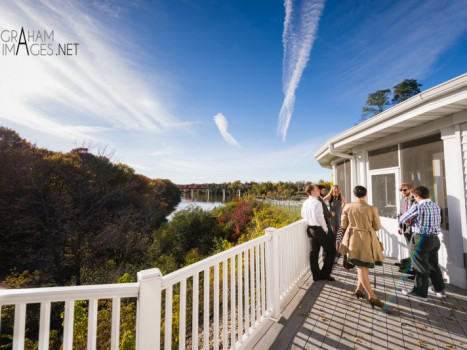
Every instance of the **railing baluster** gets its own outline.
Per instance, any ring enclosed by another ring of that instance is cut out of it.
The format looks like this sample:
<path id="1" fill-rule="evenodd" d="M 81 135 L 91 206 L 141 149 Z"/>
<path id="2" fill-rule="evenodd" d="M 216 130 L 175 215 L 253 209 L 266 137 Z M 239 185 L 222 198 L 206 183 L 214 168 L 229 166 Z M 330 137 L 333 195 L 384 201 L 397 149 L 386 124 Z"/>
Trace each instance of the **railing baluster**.
<path id="1" fill-rule="evenodd" d="M 242 288 L 242 271 L 243 265 L 242 252 L 238 253 L 237 267 L 238 289 L 238 325 L 237 323 L 238 329 L 238 340 L 239 344 L 241 344 L 243 340 L 243 319 Z"/>
<path id="2" fill-rule="evenodd" d="M 259 255 L 260 247 L 262 246 L 256 246 L 255 249 L 255 259 L 256 257 L 255 263 L 256 283 L 256 322 L 260 322 L 260 312 L 261 314 L 260 305 L 260 264 Z"/>
<path id="3" fill-rule="evenodd" d="M 294 276 L 295 276 L 294 284 L 295 284 L 299 277 L 299 270 L 297 262 L 297 254 L 293 254 L 295 255 L 292 255 L 293 261 Z M 298 251 L 298 249 L 297 240 L 293 240 L 291 245 L 292 247 L 292 251 Z M 295 235 L 298 234 L 297 230 L 293 230 L 293 234 Z"/>
<path id="4" fill-rule="evenodd" d="M 112 315 L 111 336 L 111 350 L 117 350 L 119 349 L 120 337 L 120 305 L 121 303 L 120 298 L 116 297 L 112 299 Z"/>
<path id="5" fill-rule="evenodd" d="M 279 255 L 279 240 L 281 232 L 273 228 L 269 228 L 265 231 L 272 236 L 269 252 L 269 272 L 268 276 L 270 280 L 270 284 L 268 284 L 268 293 L 271 297 L 272 317 L 277 318 L 280 314 L 280 281 L 282 277 L 281 268 L 281 259 L 278 259 Z"/>
<path id="6" fill-rule="evenodd" d="M 223 311 L 223 349 L 226 350 L 228 349 L 228 334 L 227 330 L 228 324 L 228 273 L 228 267 L 227 260 L 223 260 L 222 277 L 223 280 L 222 285 L 222 289 Z"/>
<path id="7" fill-rule="evenodd" d="M 281 277 L 281 299 L 286 292 L 290 283 L 291 276 L 291 271 L 290 267 L 291 263 L 289 259 L 286 259 L 286 256 L 290 256 L 290 245 L 286 241 L 283 234 L 280 234 L 279 248 L 279 253 L 281 254 L 282 264 L 278 267 L 282 270 Z"/>
<path id="8" fill-rule="evenodd" d="M 261 303 L 262 313 L 265 314 L 266 312 L 266 293 L 265 282 L 266 284 L 265 277 L 265 267 L 266 261 L 265 257 L 266 251 L 266 243 L 262 243 L 260 247 L 261 253 Z"/>
<path id="9" fill-rule="evenodd" d="M 210 303 L 209 294 L 209 289 L 210 269 L 208 266 L 208 268 L 204 270 L 204 327 L 203 325 L 204 331 L 204 339 L 203 346 L 205 350 L 209 349 L 209 301 Z"/>
<path id="10" fill-rule="evenodd" d="M 219 295 L 219 264 L 214 265 L 214 349 L 219 349 Z"/>
<path id="11" fill-rule="evenodd" d="M 180 350 L 185 349 L 186 327 L 186 292 L 187 286 L 186 279 L 183 279 L 180 284 L 180 305 L 179 316 L 180 314 L 179 321 L 179 348 Z"/>
<path id="12" fill-rule="evenodd" d="M 284 258 L 287 256 L 290 256 L 290 245 L 284 240 L 284 236 L 282 233 L 278 233 L 279 235 L 279 253 L 281 256 L 281 263 L 278 268 L 281 269 L 280 279 L 281 285 L 280 291 L 281 300 L 283 295 L 287 290 L 290 283 L 291 272 L 290 269 L 290 260 Z"/>
<path id="13" fill-rule="evenodd" d="M 231 298 L 230 308 L 231 314 L 231 348 L 235 350 L 236 338 L 236 317 L 235 313 L 236 307 L 235 303 L 236 297 L 235 271 L 235 256 L 234 256 L 230 258 L 231 264 L 231 276 L 230 274 L 231 280 L 230 284 Z"/>
<path id="14" fill-rule="evenodd" d="M 24 350 L 25 334 L 26 309 L 26 305 L 24 302 L 19 304 L 15 304 L 14 323 L 13 346 L 13 350 Z"/>
<path id="15" fill-rule="evenodd" d="M 244 329 L 246 334 L 248 334 L 249 324 L 249 288 L 249 251 L 248 249 L 244 251 L 244 290 L 243 288 L 244 294 Z"/>
<path id="16" fill-rule="evenodd" d="M 73 336 L 74 314 L 74 300 L 69 300 L 65 302 L 64 319 L 63 342 L 63 350 L 72 350 L 73 344 Z"/>
<path id="17" fill-rule="evenodd" d="M 293 266 L 292 264 L 293 272 L 293 276 L 294 283 L 298 276 L 297 261 L 297 254 L 296 254 L 292 256 L 293 260 Z M 298 252 L 298 248 L 297 241 L 295 240 L 290 242 L 292 252 Z M 293 230 L 293 234 L 295 235 L 296 234 L 296 230 Z"/>
<path id="18" fill-rule="evenodd" d="M 170 350 L 172 347 L 172 314 L 173 286 L 171 285 L 166 288 L 165 299 L 165 332 L 164 349 L 166 350 Z"/>
<path id="19" fill-rule="evenodd" d="M 249 261 L 250 267 L 250 296 L 251 304 L 250 321 L 250 325 L 251 329 L 255 328 L 255 313 L 256 309 L 255 304 L 255 292 L 256 288 L 255 283 L 255 269 L 254 271 L 255 260 L 254 247 L 250 248 L 250 263 Z"/>
<path id="20" fill-rule="evenodd" d="M 199 322 L 198 318 L 199 308 L 199 273 L 195 273 L 193 277 L 193 301 L 192 310 L 193 308 L 192 315 L 192 349 L 194 350 L 198 349 L 199 345 L 198 343 L 199 337 L 198 322 Z"/>
<path id="21" fill-rule="evenodd" d="M 50 324 L 51 302 L 42 302 L 40 308 L 39 336 L 38 345 L 38 350 L 49 350 L 49 340 Z"/>
<path id="22" fill-rule="evenodd" d="M 95 350 L 96 348 L 97 330 L 97 321 L 98 303 L 97 299 L 91 299 L 89 300 L 88 313 L 88 328 L 87 345 L 87 349 L 90 350 Z"/>

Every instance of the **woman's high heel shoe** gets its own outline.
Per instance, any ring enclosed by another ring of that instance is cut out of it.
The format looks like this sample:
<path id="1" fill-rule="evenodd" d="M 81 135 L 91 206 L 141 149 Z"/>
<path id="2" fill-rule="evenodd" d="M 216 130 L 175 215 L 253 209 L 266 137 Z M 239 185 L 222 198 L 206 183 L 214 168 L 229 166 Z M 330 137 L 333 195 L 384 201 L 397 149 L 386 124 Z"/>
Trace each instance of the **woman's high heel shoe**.
<path id="1" fill-rule="evenodd" d="M 383 308 L 386 304 L 382 301 L 377 298 L 371 298 L 370 297 L 369 302 L 371 305 L 374 310 L 375 305 L 376 306 L 380 308 Z"/>
<path id="2" fill-rule="evenodd" d="M 364 292 L 360 290 L 358 290 L 352 293 L 352 294 L 356 296 L 358 298 L 356 299 L 362 298 L 362 300 L 365 296 Z"/>

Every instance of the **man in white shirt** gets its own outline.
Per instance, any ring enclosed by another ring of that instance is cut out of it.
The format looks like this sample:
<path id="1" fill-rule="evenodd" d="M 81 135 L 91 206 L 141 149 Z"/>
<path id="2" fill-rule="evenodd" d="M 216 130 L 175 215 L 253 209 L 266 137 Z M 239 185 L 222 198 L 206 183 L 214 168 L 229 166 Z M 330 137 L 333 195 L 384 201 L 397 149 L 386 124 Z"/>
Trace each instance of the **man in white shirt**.
<path id="1" fill-rule="evenodd" d="M 320 193 L 318 187 L 313 184 L 307 186 L 305 190 L 309 197 L 303 204 L 301 211 L 301 217 L 307 221 L 307 234 L 311 241 L 311 249 L 309 257 L 310 261 L 310 267 L 314 281 L 324 280 L 335 281 L 335 279 L 330 275 L 335 257 L 336 251 L 332 238 L 328 233 L 328 228 L 325 220 L 321 202 L 317 198 Z M 320 269 L 318 264 L 319 252 L 322 246 L 325 253 L 324 261 L 322 269 Z"/>

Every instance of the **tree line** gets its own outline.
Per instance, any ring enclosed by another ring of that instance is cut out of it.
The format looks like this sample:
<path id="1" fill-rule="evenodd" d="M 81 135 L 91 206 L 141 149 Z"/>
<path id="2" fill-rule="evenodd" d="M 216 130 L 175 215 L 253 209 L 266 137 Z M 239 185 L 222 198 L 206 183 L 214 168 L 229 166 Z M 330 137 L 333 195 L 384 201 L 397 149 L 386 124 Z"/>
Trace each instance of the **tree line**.
<path id="1" fill-rule="evenodd" d="M 236 194 L 240 190 L 242 194 L 245 194 L 262 198 L 287 199 L 292 199 L 295 197 L 301 197 L 306 196 L 304 191 L 306 186 L 312 182 L 306 181 L 284 181 L 273 182 L 269 181 L 263 182 L 241 182 L 240 179 L 232 182 L 214 183 L 203 183 L 183 185 L 177 185 L 184 192 L 195 190 L 203 191 L 207 189 L 213 190 L 213 191 L 225 189 L 228 194 Z M 316 184 L 323 184 L 329 188 L 332 183 L 320 179 Z"/>

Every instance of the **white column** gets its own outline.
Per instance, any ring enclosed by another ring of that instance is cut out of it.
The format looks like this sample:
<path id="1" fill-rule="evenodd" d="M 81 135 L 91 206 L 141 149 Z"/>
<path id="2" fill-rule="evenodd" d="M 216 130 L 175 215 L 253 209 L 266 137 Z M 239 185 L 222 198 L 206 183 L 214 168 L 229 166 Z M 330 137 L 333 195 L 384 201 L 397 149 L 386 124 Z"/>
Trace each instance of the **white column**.
<path id="1" fill-rule="evenodd" d="M 365 187 L 367 187 L 367 170 L 366 172 L 367 166 L 366 168 L 367 160 L 367 152 L 362 152 L 359 159 L 360 173 L 359 184 Z"/>
<path id="2" fill-rule="evenodd" d="M 350 169 L 351 175 L 350 173 L 351 178 L 350 185 L 351 185 L 349 190 L 350 196 L 350 198 L 346 198 L 347 201 L 350 202 L 352 201 L 352 197 L 351 199 L 353 189 L 355 186 L 359 184 L 357 177 L 357 173 L 358 161 L 355 156 L 351 159 L 350 160 Z"/>
<path id="3" fill-rule="evenodd" d="M 441 130 L 441 136 L 444 146 L 447 202 L 449 223 L 449 231 L 443 231 L 443 243 L 445 244 L 447 257 L 446 269 L 446 273 L 449 278 L 449 282 L 462 288 L 467 288 L 467 276 L 463 259 L 467 237 L 467 222 L 465 210 L 464 182 L 462 160 L 461 135 L 459 123 L 458 125 Z"/>
<path id="4" fill-rule="evenodd" d="M 162 275 L 159 269 L 155 268 L 153 269 L 139 271 L 137 275 L 139 284 L 139 295 L 137 303 L 136 337 L 136 349 L 160 349 L 161 308 L 161 297 Z"/>
<path id="5" fill-rule="evenodd" d="M 332 164 L 332 174 L 333 184 L 336 184 L 337 176 L 336 165 L 334 164 Z"/>

